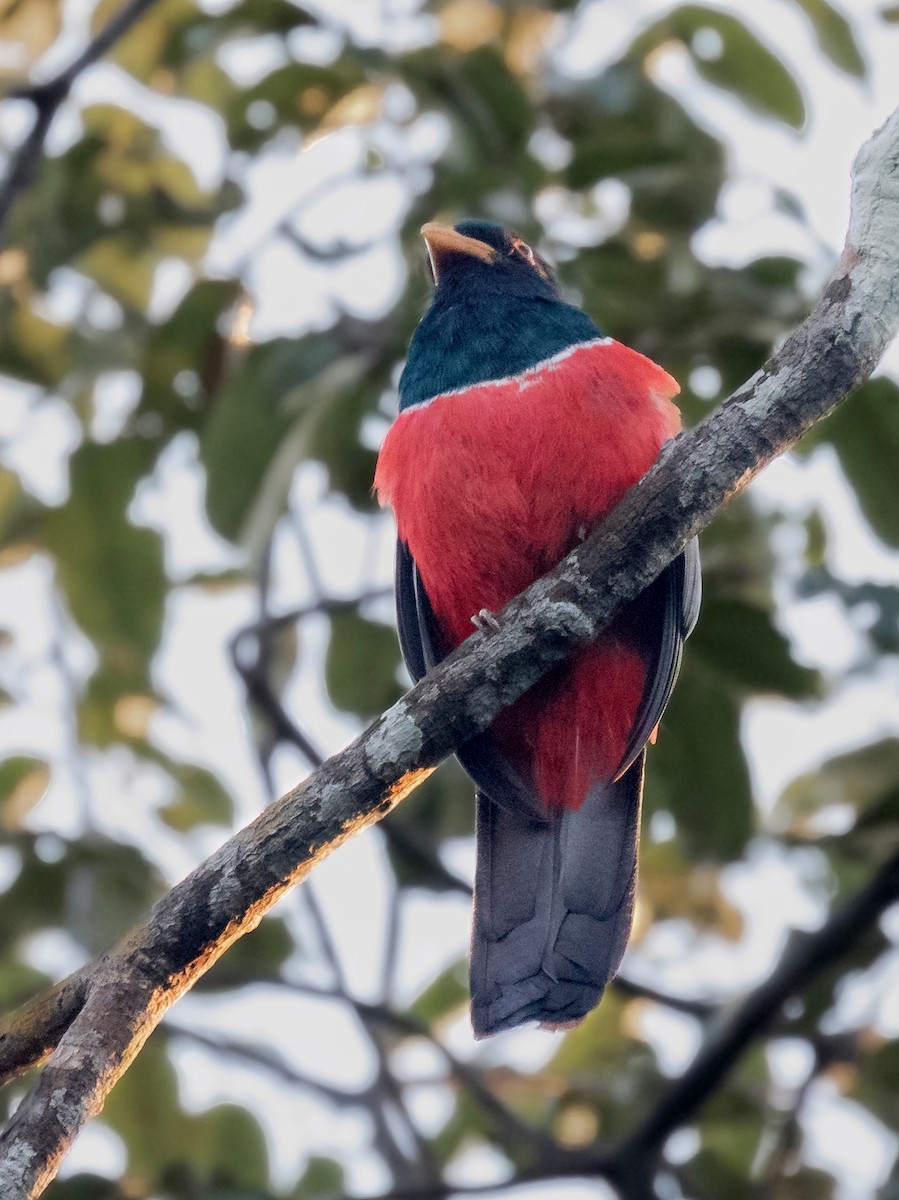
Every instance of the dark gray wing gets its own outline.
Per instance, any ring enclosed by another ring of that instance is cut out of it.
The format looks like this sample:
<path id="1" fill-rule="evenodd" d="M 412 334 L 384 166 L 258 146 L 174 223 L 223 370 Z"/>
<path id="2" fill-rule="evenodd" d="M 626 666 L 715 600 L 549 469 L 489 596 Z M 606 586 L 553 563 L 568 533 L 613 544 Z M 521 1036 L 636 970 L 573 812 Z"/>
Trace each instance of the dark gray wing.
<path id="1" fill-rule="evenodd" d="M 617 779 L 594 787 L 579 810 L 547 815 L 538 797 L 499 752 L 488 732 L 463 746 L 456 755 L 477 786 L 477 858 L 470 973 L 473 1030 L 479 1038 L 535 1020 L 549 1027 L 564 1027 L 579 1021 L 594 1007 L 617 970 L 626 947 L 633 916 L 645 745 L 667 702 L 679 667 L 683 641 L 696 622 L 700 595 L 698 555 L 695 542 L 667 568 L 634 608 L 643 644 L 657 636 L 635 732 Z M 445 654 L 440 631 L 410 552 L 398 543 L 396 589 L 400 641 L 408 669 L 416 681 Z"/>
<path id="2" fill-rule="evenodd" d="M 652 645 L 652 657 L 648 666 L 646 689 L 617 777 L 621 776 L 631 765 L 642 750 L 659 722 L 670 699 L 680 668 L 684 641 L 696 625 L 701 601 L 701 577 L 698 541 L 694 538 L 679 557 L 673 560 L 634 605 L 634 613 L 642 626 L 640 640 L 642 646 Z M 650 634 L 658 638 L 654 645 Z"/>
<path id="3" fill-rule="evenodd" d="M 395 584 L 399 637 L 404 660 L 411 676 L 417 682 L 431 666 L 442 660 L 447 651 L 436 619 L 424 588 L 415 562 L 405 543 L 397 541 Z M 497 803 L 510 808 L 520 818 L 525 814 L 541 826 L 547 823 L 542 803 L 514 768 L 497 752 L 491 735 L 483 734 L 472 739 L 456 751 L 457 758 L 477 787 L 494 798 Z"/>

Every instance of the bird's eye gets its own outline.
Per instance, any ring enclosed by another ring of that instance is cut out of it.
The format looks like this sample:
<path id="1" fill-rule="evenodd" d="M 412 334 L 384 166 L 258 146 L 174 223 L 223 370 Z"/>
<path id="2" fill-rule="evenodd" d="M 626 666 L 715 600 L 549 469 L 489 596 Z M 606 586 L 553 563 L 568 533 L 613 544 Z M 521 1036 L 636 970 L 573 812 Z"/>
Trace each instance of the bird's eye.
<path id="1" fill-rule="evenodd" d="M 515 238 L 512 243 L 512 249 L 509 253 L 516 253 L 526 260 L 531 265 L 535 265 L 535 254 L 532 248 L 520 238 Z"/>

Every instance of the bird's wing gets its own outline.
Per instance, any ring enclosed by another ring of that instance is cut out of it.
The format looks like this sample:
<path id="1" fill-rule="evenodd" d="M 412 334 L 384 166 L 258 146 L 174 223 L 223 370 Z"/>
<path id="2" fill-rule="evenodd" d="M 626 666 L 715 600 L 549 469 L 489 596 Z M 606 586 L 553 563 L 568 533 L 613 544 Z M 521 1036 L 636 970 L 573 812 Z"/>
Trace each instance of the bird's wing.
<path id="1" fill-rule="evenodd" d="M 621 777 L 635 761 L 656 728 L 670 699 L 680 668 L 684 641 L 696 625 L 701 599 L 701 578 L 698 540 L 692 539 L 681 555 L 674 559 L 637 601 L 640 624 L 640 643 L 651 650 L 643 696 L 617 776 Z"/>
<path id="2" fill-rule="evenodd" d="M 643 601 L 642 615 L 656 639 L 643 700 L 626 762 L 615 781 L 594 785 L 580 809 L 547 814 L 538 796 L 502 756 L 489 732 L 478 736 L 456 753 L 477 787 L 477 858 L 470 974 L 473 1030 L 479 1038 L 535 1020 L 549 1027 L 565 1027 L 580 1021 L 598 1002 L 608 981 L 615 975 L 627 944 L 633 915 L 645 745 L 669 697 L 679 665 L 683 640 L 695 624 L 699 600 L 698 555 L 694 544 L 662 574 Z M 396 588 L 401 647 L 411 676 L 418 680 L 445 653 L 438 625 L 408 547 L 398 543 Z"/>
<path id="3" fill-rule="evenodd" d="M 395 586 L 399 636 L 402 653 L 409 673 L 416 682 L 434 665 L 445 657 L 447 649 L 412 555 L 404 542 L 397 542 Z M 510 763 L 498 753 L 490 734 L 486 733 L 473 738 L 456 751 L 457 758 L 477 787 L 514 812 L 520 818 L 526 814 L 541 827 L 547 824 L 544 807 L 539 798 Z"/>

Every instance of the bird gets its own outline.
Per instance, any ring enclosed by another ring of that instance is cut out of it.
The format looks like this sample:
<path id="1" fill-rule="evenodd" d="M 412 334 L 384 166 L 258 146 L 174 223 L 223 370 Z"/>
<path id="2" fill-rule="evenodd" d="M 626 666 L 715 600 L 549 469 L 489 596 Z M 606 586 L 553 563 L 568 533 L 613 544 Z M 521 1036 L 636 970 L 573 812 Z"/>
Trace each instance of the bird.
<path id="1" fill-rule="evenodd" d="M 379 503 L 393 509 L 397 527 L 395 586 L 399 640 L 409 674 L 417 681 L 478 627 L 489 633 L 499 609 L 578 546 L 646 472 L 681 425 L 676 381 L 653 361 L 602 333 L 586 311 L 566 302 L 548 262 L 517 234 L 491 221 L 466 219 L 450 227 L 432 222 L 421 227 L 434 288 L 430 305 L 412 337 L 399 385 L 399 411 L 379 451 L 374 484 Z M 596 639 L 546 676 L 456 753 L 476 790 L 476 858 L 470 964 L 471 1022 L 476 1039 L 528 1024 L 563 1031 L 576 1027 L 594 1009 L 620 964 L 632 927 L 646 744 L 653 740 L 680 667 L 683 644 L 698 618 L 701 588 L 698 550 L 695 540 Z"/>

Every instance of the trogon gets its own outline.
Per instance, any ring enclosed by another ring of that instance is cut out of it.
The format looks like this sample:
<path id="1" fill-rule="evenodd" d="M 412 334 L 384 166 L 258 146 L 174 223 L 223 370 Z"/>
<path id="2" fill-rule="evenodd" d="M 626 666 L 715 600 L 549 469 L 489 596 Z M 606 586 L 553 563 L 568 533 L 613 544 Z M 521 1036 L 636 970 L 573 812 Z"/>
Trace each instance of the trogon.
<path id="1" fill-rule="evenodd" d="M 466 220 L 451 228 L 429 223 L 422 229 L 435 286 L 432 303 L 414 335 L 399 386 L 399 413 L 381 448 L 375 480 L 379 501 L 394 508 L 398 534 L 396 587 L 399 633 L 406 665 L 416 680 L 529 584 L 552 568 L 594 528 L 654 463 L 664 442 L 679 432 L 678 385 L 659 365 L 603 334 L 585 312 L 565 302 L 547 262 L 519 237 L 491 222 Z M 684 640 L 697 620 L 700 592 L 698 551 L 694 542 L 588 646 L 542 680 L 457 753 L 477 789 L 477 856 L 470 973 L 473 1030 L 480 1037 L 536 1020 L 546 1028 L 568 1029 L 586 1017 L 617 970 L 632 926 L 645 747 L 653 738 L 678 672 Z"/>

